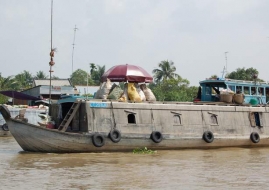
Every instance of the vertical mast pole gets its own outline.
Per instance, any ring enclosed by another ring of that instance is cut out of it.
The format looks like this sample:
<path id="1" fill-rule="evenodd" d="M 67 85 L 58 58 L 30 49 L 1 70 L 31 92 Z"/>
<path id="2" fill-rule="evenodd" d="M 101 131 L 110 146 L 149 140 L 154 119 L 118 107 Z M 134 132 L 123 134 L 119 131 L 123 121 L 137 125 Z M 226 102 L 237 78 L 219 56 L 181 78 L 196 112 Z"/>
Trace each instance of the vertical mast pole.
<path id="1" fill-rule="evenodd" d="M 51 0 L 51 49 L 52 51 L 53 41 L 52 42 L 53 35 L 52 31 L 53 25 L 53 0 Z"/>
<path id="2" fill-rule="evenodd" d="M 53 0 L 51 0 L 51 44 L 50 59 L 50 63 L 49 61 L 50 68 L 49 73 L 50 71 L 50 78 L 49 93 L 49 107 L 51 104 L 51 74 L 53 71 L 52 72 L 52 67 L 55 63 L 53 59 L 54 55 L 55 48 L 54 50 L 53 47 L 53 40 L 52 36 L 53 37 L 52 33 L 53 29 Z"/>

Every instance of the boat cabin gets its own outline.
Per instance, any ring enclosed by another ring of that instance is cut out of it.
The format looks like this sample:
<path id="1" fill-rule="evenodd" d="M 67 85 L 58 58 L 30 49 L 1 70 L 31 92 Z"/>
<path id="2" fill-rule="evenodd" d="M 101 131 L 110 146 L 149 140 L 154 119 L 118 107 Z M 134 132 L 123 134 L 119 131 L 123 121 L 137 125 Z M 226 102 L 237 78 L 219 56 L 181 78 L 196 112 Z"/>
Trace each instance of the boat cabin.
<path id="1" fill-rule="evenodd" d="M 244 102 L 247 103 L 251 103 L 252 100 L 258 101 L 259 104 L 265 104 L 269 101 L 268 96 L 269 98 L 269 83 L 265 82 L 252 81 L 248 81 L 229 79 L 222 79 L 219 78 L 215 79 L 208 79 L 201 81 L 200 82 L 200 100 L 203 101 L 219 101 L 219 95 L 222 90 L 230 90 L 234 92 L 235 93 L 240 93 L 244 94 Z"/>

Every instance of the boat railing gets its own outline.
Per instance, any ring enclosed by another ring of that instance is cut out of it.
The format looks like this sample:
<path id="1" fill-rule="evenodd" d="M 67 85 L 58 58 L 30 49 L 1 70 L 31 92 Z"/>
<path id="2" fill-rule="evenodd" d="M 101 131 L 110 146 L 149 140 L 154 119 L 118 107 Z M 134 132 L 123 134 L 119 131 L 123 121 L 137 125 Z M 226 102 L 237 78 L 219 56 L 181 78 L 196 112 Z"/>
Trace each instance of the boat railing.
<path id="1" fill-rule="evenodd" d="M 239 80 L 226 78 L 219 81 L 226 81 L 240 83 L 255 84 L 255 85 L 262 84 L 268 84 L 269 86 L 269 81 L 263 81 L 265 82 L 257 81 L 253 81 L 243 80 Z M 208 80 L 218 80 L 216 79 L 205 79 Z"/>

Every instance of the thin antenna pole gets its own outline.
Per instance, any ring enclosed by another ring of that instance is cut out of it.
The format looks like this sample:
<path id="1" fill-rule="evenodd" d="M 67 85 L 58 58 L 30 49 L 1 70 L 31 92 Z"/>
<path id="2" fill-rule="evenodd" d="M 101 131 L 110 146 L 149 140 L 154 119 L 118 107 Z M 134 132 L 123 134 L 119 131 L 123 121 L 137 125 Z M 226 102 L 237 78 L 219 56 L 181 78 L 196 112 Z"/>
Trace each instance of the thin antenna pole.
<path id="1" fill-rule="evenodd" d="M 225 56 L 226 64 L 226 75 L 228 73 L 227 66 L 227 53 L 229 52 L 225 52 Z"/>
<path id="2" fill-rule="evenodd" d="M 52 31 L 53 25 L 53 0 L 51 0 L 51 49 L 52 51 L 53 41 L 52 42 L 53 35 Z"/>
<path id="3" fill-rule="evenodd" d="M 53 0 L 51 0 L 51 51 L 52 53 L 53 40 L 52 42 L 53 36 L 52 30 L 53 26 Z M 49 94 L 49 106 L 51 103 L 51 78 L 52 66 L 51 62 L 53 62 L 53 59 L 50 53 L 51 58 L 50 67 L 50 72 L 49 70 L 50 74 L 50 79 Z"/>
<path id="4" fill-rule="evenodd" d="M 74 52 L 75 40 L 76 30 L 78 30 L 78 29 L 75 24 L 74 33 L 73 43 L 72 46 L 73 44 L 72 57 L 72 75 L 73 73 L 73 62 Z"/>
<path id="5" fill-rule="evenodd" d="M 52 67 L 55 63 L 53 59 L 54 55 L 54 53 L 55 49 L 51 48 L 53 47 L 53 39 L 52 41 L 53 37 L 52 39 L 53 35 L 52 37 L 53 25 L 53 0 L 51 0 L 51 44 L 50 59 L 50 63 L 49 61 L 50 68 L 49 73 L 50 71 L 50 78 L 49 93 L 49 106 L 51 106 L 51 74 L 53 71 L 52 72 Z"/>
<path id="6" fill-rule="evenodd" d="M 225 72 L 225 65 L 222 72 L 221 71 L 222 75 L 222 79 L 223 79 Z"/>

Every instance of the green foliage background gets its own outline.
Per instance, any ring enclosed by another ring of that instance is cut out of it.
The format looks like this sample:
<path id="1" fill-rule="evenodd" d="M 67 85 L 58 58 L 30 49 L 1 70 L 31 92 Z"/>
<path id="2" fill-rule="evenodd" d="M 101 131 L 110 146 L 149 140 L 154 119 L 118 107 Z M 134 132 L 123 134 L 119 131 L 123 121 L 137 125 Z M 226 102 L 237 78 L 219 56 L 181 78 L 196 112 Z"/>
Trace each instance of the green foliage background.
<path id="1" fill-rule="evenodd" d="M 154 80 L 154 83 L 149 84 L 149 88 L 151 89 L 155 96 L 158 101 L 178 101 L 182 102 L 191 101 L 196 97 L 198 90 L 198 86 L 189 86 L 189 80 L 181 78 L 181 76 L 176 73 L 176 68 L 173 61 L 163 60 L 158 64 L 159 68 L 152 71 Z M 12 90 L 21 91 L 32 87 L 33 79 L 49 79 L 49 77 L 46 73 L 42 71 L 38 71 L 36 75 L 32 75 L 29 71 L 24 71 L 16 75 L 5 77 L 4 78 L 0 72 L 0 90 Z M 101 78 L 105 71 L 105 66 L 95 65 L 94 63 L 90 63 L 90 73 L 81 69 L 77 69 L 76 71 L 71 74 L 70 78 L 73 85 L 92 85 L 97 86 L 101 84 Z M 239 80 L 253 80 L 256 76 L 255 80 L 260 81 L 264 81 L 257 77 L 259 73 L 256 69 L 251 67 L 252 68 L 239 68 L 232 72 L 227 74 L 226 77 L 227 78 Z M 0 93 L 0 103 L 2 104 L 7 102 L 8 98 Z M 52 79 L 60 79 L 56 76 L 52 76 Z M 212 75 L 213 79 L 217 77 L 217 75 Z M 123 82 L 119 84 L 123 89 Z"/>

